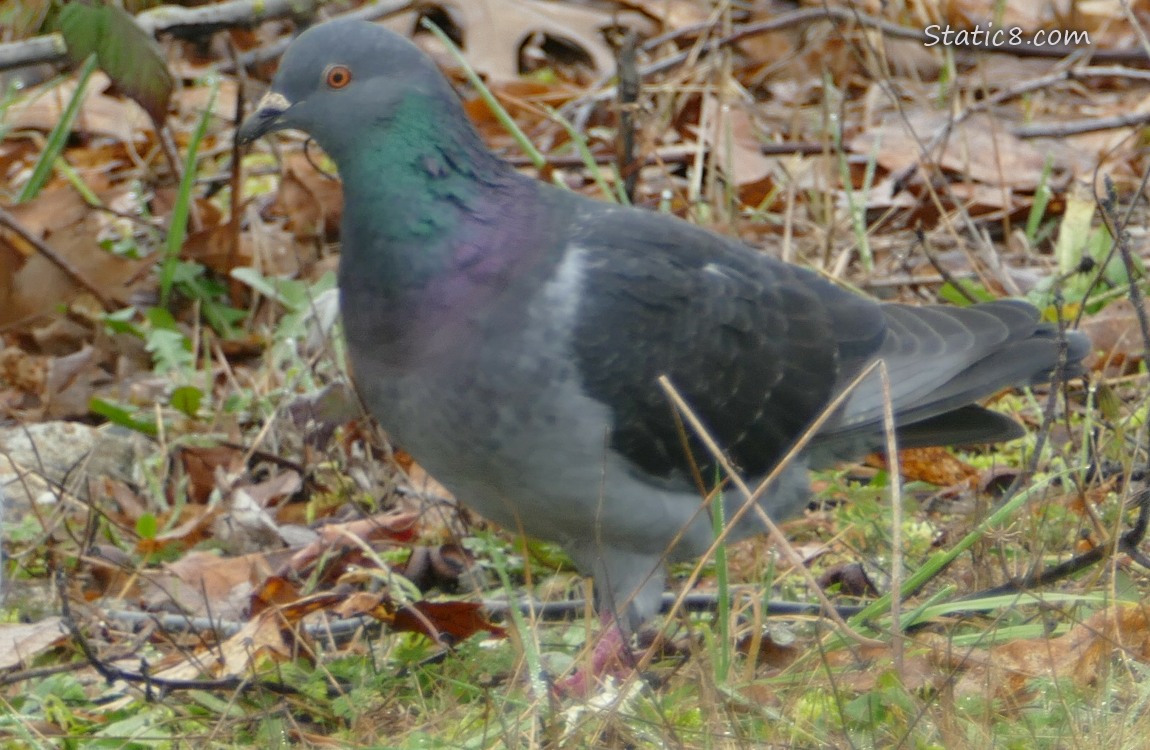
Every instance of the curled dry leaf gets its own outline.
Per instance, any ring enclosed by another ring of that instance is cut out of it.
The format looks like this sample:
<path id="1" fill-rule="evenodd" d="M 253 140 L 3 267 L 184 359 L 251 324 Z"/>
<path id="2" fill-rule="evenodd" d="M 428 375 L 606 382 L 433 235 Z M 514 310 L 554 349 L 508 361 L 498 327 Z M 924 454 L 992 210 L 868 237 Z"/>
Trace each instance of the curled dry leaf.
<path id="1" fill-rule="evenodd" d="M 505 630 L 487 620 L 481 604 L 468 602 L 440 602 L 420 601 L 398 607 L 384 594 L 359 592 L 345 598 L 333 611 L 341 617 L 370 616 L 386 624 L 394 631 L 420 633 L 437 642 L 443 642 L 443 636 L 448 636 L 452 644 L 481 631 L 486 631 L 497 637 L 505 637 Z"/>
<path id="2" fill-rule="evenodd" d="M 602 31 L 619 25 L 634 28 L 645 34 L 653 33 L 657 26 L 644 15 L 630 11 L 618 12 L 579 4 L 546 2 L 542 0 L 439 0 L 425 5 L 420 12 L 426 16 L 429 10 L 438 9 L 445 13 L 462 36 L 461 48 L 470 65 L 482 74 L 495 81 L 514 79 L 519 75 L 521 51 L 539 34 L 576 47 L 591 61 L 597 75 L 613 73 L 615 56 Z M 395 15 L 384 24 L 405 35 L 420 31 L 416 24 L 420 14 L 414 11 Z"/>
<path id="3" fill-rule="evenodd" d="M 288 563 L 288 569 L 295 572 L 304 571 L 314 564 L 321 556 L 333 554 L 333 548 L 359 548 L 361 543 L 382 540 L 391 540 L 399 542 L 408 542 L 414 537 L 416 526 L 420 519 L 418 513 L 406 511 L 394 511 L 346 523 L 327 524 L 318 529 L 320 539 L 294 552 Z"/>

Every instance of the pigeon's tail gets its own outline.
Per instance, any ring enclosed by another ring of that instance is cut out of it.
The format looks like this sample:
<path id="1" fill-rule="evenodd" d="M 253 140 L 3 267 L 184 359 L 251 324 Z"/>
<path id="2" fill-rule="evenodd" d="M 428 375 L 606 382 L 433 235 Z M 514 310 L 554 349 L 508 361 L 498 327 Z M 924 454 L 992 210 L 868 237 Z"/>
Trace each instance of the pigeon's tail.
<path id="1" fill-rule="evenodd" d="M 915 446 L 994 442 L 1018 437 L 1023 432 L 1015 421 L 972 403 L 1007 387 L 1032 385 L 1082 374 L 1082 359 L 1090 352 L 1090 340 L 1079 331 L 1060 331 L 1056 326 L 1040 322 L 1038 310 L 1024 301 L 999 301 L 962 308 L 937 306 L 915 307 L 891 304 L 882 306 L 889 330 L 878 355 L 886 364 L 890 385 L 890 397 L 902 446 Z M 848 400 L 841 416 L 819 438 L 835 454 L 859 452 L 854 445 L 860 440 L 872 443 L 882 431 L 883 386 L 877 373 L 862 382 Z"/>

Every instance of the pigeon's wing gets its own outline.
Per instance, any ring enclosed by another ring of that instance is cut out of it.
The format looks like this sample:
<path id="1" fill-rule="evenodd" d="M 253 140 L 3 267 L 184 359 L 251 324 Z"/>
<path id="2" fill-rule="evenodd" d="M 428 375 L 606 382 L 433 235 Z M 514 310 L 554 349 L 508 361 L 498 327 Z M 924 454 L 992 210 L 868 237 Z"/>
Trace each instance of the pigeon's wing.
<path id="1" fill-rule="evenodd" d="M 572 343 L 586 393 L 607 406 L 613 420 L 609 445 L 649 477 L 684 478 L 691 467 L 685 445 L 706 482 L 714 478 L 712 461 L 689 429 L 683 429 L 657 379 L 665 374 L 740 468 L 751 476 L 766 474 L 829 401 L 839 385 L 871 358 L 885 338 L 886 320 L 879 305 L 838 288 L 803 269 L 780 262 L 674 218 L 590 204 L 574 217 L 566 251 L 581 254 L 584 270 Z"/>
<path id="2" fill-rule="evenodd" d="M 690 465 L 684 445 L 706 481 L 714 476 L 711 461 L 691 432 L 681 426 L 656 380 L 666 374 L 726 451 L 749 476 L 765 475 L 836 394 L 873 361 L 883 359 L 889 378 L 889 396 L 903 445 L 935 445 L 1001 441 L 1019 436 L 1021 429 L 1012 419 L 972 404 L 1002 388 L 1046 381 L 1063 361 L 1070 375 L 1089 348 L 1088 338 L 1074 332 L 1061 340 L 1056 327 L 1038 321 L 1038 311 L 1026 302 L 998 301 L 965 308 L 879 304 L 840 289 L 807 270 L 786 264 L 676 219 L 593 204 L 575 213 L 566 251 L 582 253 L 585 266 L 573 344 L 586 393 L 607 406 L 613 418 L 610 445 L 650 477 L 683 476 Z M 809 458 L 813 466 L 855 456 L 882 447 L 883 385 L 875 371 L 854 390 L 812 442 Z"/>
<path id="3" fill-rule="evenodd" d="M 876 355 L 885 362 L 889 376 L 891 401 L 895 411 L 903 446 L 995 442 L 1020 436 L 1022 429 L 1010 419 L 971 404 L 1006 387 L 1050 381 L 1061 361 L 1064 376 L 1080 373 L 1079 361 L 1089 352 L 1089 340 L 1079 332 L 1060 333 L 1056 326 L 1040 322 L 1038 310 L 1026 302 L 1003 300 L 967 307 L 882 305 L 887 324 L 887 336 Z M 838 445 L 838 453 L 858 453 L 852 442 L 873 442 L 872 436 L 881 432 L 883 393 L 878 376 L 869 378 L 852 393 L 840 418 L 821 436 L 824 446 Z"/>

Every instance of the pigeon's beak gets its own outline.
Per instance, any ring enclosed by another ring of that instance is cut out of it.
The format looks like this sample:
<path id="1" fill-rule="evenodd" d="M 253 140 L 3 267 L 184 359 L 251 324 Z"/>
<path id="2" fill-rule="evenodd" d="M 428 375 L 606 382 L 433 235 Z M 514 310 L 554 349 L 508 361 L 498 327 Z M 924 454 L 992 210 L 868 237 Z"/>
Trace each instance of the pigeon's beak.
<path id="1" fill-rule="evenodd" d="M 236 134 L 236 140 L 241 145 L 249 143 L 262 136 L 283 128 L 287 126 L 282 117 L 293 104 L 283 95 L 273 90 L 267 93 L 259 102 L 255 110 L 242 123 Z"/>

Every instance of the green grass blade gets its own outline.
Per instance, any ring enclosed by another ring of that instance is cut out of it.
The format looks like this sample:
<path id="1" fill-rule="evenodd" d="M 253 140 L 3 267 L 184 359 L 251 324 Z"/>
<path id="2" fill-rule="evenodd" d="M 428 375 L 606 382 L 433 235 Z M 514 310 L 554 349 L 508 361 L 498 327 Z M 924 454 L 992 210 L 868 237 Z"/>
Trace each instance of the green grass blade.
<path id="1" fill-rule="evenodd" d="M 89 55 L 80 71 L 75 92 L 65 108 L 60 119 L 50 133 L 44 150 L 40 155 L 33 169 L 32 175 L 17 198 L 17 203 L 25 203 L 36 197 L 50 177 L 57 159 L 61 154 L 71 132 L 73 123 L 77 115 L 91 76 L 97 66 L 96 55 Z"/>
<path id="2" fill-rule="evenodd" d="M 534 145 L 496 98 L 463 56 L 459 49 L 441 29 L 425 17 L 421 24 L 441 42 L 463 70 L 468 80 L 491 110 L 501 124 L 512 136 L 537 169 L 543 168 L 546 164 L 546 158 Z"/>
<path id="3" fill-rule="evenodd" d="M 187 225 L 192 199 L 192 195 L 195 179 L 198 148 L 204 137 L 214 108 L 214 103 L 219 89 L 220 79 L 213 80 L 208 103 L 190 139 L 182 178 L 170 222 L 165 251 L 160 273 L 160 306 L 166 308 L 169 301 L 181 249 L 187 234 Z"/>
<path id="4" fill-rule="evenodd" d="M 606 199 L 611 202 L 619 201 L 619 197 L 606 180 L 601 169 L 587 145 L 585 137 L 576 130 L 574 126 L 556 110 L 548 108 L 548 113 L 551 118 L 562 126 L 568 134 L 597 185 L 603 193 Z"/>
<path id="5" fill-rule="evenodd" d="M 904 596 L 909 596 L 951 563 L 961 554 L 970 548 L 990 530 L 998 527 L 1035 495 L 1045 490 L 1054 479 L 1066 476 L 1069 472 L 1049 476 L 1044 481 L 1031 486 L 1018 493 L 988 517 L 949 550 L 934 555 L 920 568 L 903 583 L 902 592 Z M 859 625 L 886 613 L 890 609 L 891 595 L 887 594 L 879 598 L 851 619 L 851 625 Z"/>
<path id="6" fill-rule="evenodd" d="M 715 662 L 715 674 L 716 684 L 723 685 L 727 682 L 732 661 L 730 625 L 731 619 L 731 602 L 727 550 L 726 542 L 722 542 L 715 549 L 714 557 L 717 591 L 717 603 L 716 614 L 719 633 L 718 656 Z M 724 498 L 721 489 L 711 504 L 713 530 L 716 537 L 722 534 L 726 524 Z"/>

